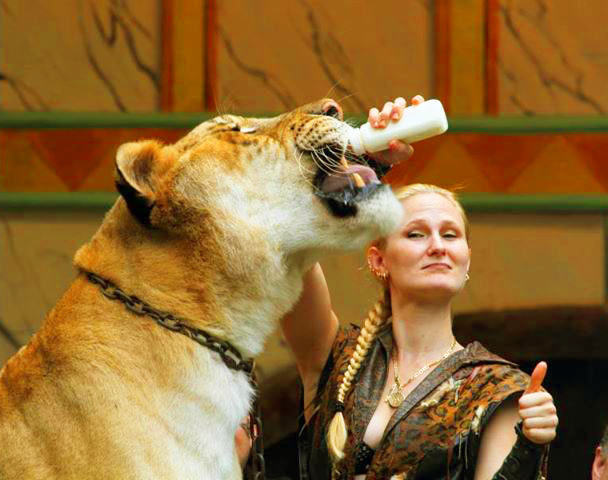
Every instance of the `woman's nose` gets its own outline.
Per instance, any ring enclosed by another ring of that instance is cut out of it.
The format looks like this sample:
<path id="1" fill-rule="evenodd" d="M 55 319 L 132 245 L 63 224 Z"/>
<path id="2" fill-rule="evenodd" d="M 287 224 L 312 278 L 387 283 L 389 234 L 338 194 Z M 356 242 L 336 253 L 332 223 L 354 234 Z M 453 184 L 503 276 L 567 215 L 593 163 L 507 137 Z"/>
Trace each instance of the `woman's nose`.
<path id="1" fill-rule="evenodd" d="M 445 244 L 443 238 L 439 235 L 430 235 L 430 242 L 428 252 L 429 255 L 445 254 L 446 249 L 445 248 Z"/>

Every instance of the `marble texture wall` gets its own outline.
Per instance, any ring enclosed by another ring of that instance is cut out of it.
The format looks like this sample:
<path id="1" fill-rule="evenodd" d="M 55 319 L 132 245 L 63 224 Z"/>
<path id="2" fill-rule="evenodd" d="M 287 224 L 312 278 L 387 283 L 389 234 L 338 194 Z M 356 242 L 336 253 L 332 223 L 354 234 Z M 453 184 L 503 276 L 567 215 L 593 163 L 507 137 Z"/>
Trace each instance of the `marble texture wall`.
<path id="1" fill-rule="evenodd" d="M 13 111 L 155 111 L 158 107 L 160 88 L 160 32 L 161 0 L 146 1 L 120 0 L 67 0 L 55 1 L 33 0 L 2 0 L 0 4 L 0 110 Z"/>
<path id="2" fill-rule="evenodd" d="M 251 2 L 244 0 L 226 0 L 217 3 L 218 38 L 217 55 L 217 105 L 219 110 L 262 111 L 283 111 L 325 96 L 330 96 L 342 101 L 348 112 L 365 112 L 373 105 L 381 106 L 387 99 L 420 93 L 429 97 L 433 92 L 433 61 L 432 0 L 388 0 L 376 3 L 357 0 L 338 0 L 329 2 L 320 0 L 291 0 L 277 1 Z"/>
<path id="3" fill-rule="evenodd" d="M 0 320 L 18 343 L 25 343 L 38 328 L 46 314 L 54 305 L 74 277 L 76 272 L 72 266 L 72 258 L 77 248 L 90 238 L 101 222 L 103 212 L 94 213 L 54 212 L 43 211 L 27 213 L 0 213 Z M 14 346 L 0 351 L 0 365 L 14 350 Z"/>
<path id="4" fill-rule="evenodd" d="M 439 4 L 432 0 L 387 0 L 375 3 L 358 0 L 269 0 L 262 2 L 224 0 L 211 3 L 195 0 L 83 0 L 41 1 L 1 0 L 0 5 L 0 111 L 159 111 L 163 91 L 173 98 L 169 109 L 203 109 L 202 97 L 209 96 L 220 111 L 262 112 L 282 111 L 328 94 L 344 101 L 347 111 L 362 112 L 398 95 L 436 95 L 444 65 L 452 65 L 452 89 L 443 100 L 455 108 L 456 113 L 482 113 L 483 82 L 485 19 L 496 18 L 496 42 L 489 47 L 496 49 L 496 84 L 486 85 L 497 100 L 497 114 L 536 114 L 599 115 L 608 111 L 608 93 L 604 87 L 608 76 L 608 33 L 604 27 L 608 18 L 608 4 L 603 0 L 588 0 L 575 9 L 570 0 L 513 0 L 450 2 L 445 10 L 450 33 L 447 51 L 435 50 L 441 32 L 435 23 Z M 475 70 L 474 86 L 462 80 Z M 462 82 L 480 93 L 462 92 Z M 169 19 L 164 7 L 170 5 L 176 18 Z M 214 16 L 213 28 L 205 23 L 208 16 Z M 483 9 L 497 7 L 496 16 Z M 170 56 L 163 65 L 163 54 Z"/>
<path id="5" fill-rule="evenodd" d="M 608 111 L 608 91 L 605 86 L 608 79 L 608 3 L 604 0 L 587 0 L 583 2 L 534 0 L 500 0 L 498 55 L 498 94 L 500 114 L 524 114 L 605 115 Z"/>

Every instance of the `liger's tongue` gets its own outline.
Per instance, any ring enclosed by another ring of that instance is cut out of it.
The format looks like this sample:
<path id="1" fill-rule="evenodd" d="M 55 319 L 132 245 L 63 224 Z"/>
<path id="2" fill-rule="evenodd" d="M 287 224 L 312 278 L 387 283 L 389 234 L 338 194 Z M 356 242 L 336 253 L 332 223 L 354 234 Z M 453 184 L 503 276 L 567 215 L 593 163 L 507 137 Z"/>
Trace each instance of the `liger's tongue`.
<path id="1" fill-rule="evenodd" d="M 334 192 L 345 189 L 347 187 L 352 184 L 359 188 L 361 188 L 371 183 L 380 183 L 374 170 L 366 166 L 358 164 L 348 165 L 344 159 L 342 163 L 343 166 L 342 170 L 328 175 L 324 180 L 321 186 L 321 190 L 326 193 Z"/>

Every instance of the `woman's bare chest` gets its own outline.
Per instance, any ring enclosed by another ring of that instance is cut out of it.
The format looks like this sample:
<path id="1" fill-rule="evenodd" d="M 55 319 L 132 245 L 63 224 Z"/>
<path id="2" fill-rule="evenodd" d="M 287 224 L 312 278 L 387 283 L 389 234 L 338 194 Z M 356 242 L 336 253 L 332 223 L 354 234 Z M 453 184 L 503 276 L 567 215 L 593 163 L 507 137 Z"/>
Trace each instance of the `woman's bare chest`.
<path id="1" fill-rule="evenodd" d="M 366 444 L 375 450 L 377 449 L 381 442 L 387 427 L 390 421 L 397 409 L 389 405 L 388 398 L 394 386 L 394 376 L 390 369 L 382 392 L 378 398 L 378 402 L 364 433 L 363 440 Z M 424 375 L 413 380 L 400 390 L 404 399 L 413 391 L 424 378 Z"/>

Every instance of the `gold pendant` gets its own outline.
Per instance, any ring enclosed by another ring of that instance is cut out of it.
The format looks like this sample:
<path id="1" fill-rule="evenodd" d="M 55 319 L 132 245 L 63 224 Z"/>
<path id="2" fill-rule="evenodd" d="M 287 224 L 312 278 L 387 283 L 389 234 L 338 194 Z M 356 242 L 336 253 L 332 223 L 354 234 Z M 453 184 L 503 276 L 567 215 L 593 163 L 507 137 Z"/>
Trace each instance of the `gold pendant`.
<path id="1" fill-rule="evenodd" d="M 395 391 L 390 393 L 386 400 L 387 403 L 393 408 L 398 408 L 404 400 L 405 398 L 403 394 L 399 391 Z"/>
<path id="2" fill-rule="evenodd" d="M 399 407 L 405 398 L 401 391 L 402 387 L 403 387 L 397 379 L 395 379 L 395 382 L 391 388 L 391 390 L 385 400 L 386 403 L 393 408 Z"/>

